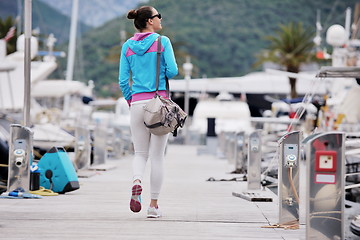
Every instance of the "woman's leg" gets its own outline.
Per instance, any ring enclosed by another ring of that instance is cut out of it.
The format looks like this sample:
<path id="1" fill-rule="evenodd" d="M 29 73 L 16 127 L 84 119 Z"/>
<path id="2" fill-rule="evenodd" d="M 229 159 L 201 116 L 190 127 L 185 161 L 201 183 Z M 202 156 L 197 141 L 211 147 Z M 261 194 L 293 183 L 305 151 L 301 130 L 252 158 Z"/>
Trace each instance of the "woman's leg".
<path id="1" fill-rule="evenodd" d="M 143 123 L 143 104 L 133 104 L 130 109 L 131 122 L 130 124 L 132 139 L 134 146 L 135 154 L 133 162 L 133 181 L 132 194 L 130 202 L 130 209 L 134 212 L 139 212 L 141 209 L 141 196 L 142 190 L 141 183 L 143 175 L 148 157 L 149 148 L 150 134 L 146 128 Z"/>
<path id="2" fill-rule="evenodd" d="M 150 207 L 157 207 L 157 201 L 159 196 L 163 181 L 164 173 L 164 169 L 163 165 L 165 152 L 166 147 L 168 138 L 168 134 L 162 136 L 158 136 L 151 134 L 150 142 L 149 157 L 149 158 L 151 162 L 151 167 L 150 186 L 151 198 Z"/>
<path id="3" fill-rule="evenodd" d="M 134 148 L 135 154 L 132 166 L 133 166 L 133 181 L 139 180 L 141 183 L 143 175 L 145 170 L 146 164 L 149 154 L 150 134 L 145 125 L 143 119 L 143 108 L 144 104 L 133 104 L 130 109 L 131 117 L 131 121 L 130 125 L 133 144 L 134 144 Z"/>

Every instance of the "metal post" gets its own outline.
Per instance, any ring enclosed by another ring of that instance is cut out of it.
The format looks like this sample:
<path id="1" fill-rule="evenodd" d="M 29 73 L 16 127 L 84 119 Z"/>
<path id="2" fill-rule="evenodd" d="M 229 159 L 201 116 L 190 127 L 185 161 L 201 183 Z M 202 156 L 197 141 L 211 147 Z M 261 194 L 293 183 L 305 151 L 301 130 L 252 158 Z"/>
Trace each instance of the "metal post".
<path id="1" fill-rule="evenodd" d="M 309 140 L 306 145 L 307 175 L 308 182 L 307 186 L 306 207 L 306 239 L 323 239 L 328 240 L 339 239 L 345 239 L 344 235 L 344 222 L 345 192 L 344 188 L 345 182 L 344 174 L 345 168 L 345 146 L 344 141 L 345 137 L 344 133 L 334 132 L 318 134 L 316 137 Z"/>
<path id="2" fill-rule="evenodd" d="M 262 131 L 258 130 L 249 135 L 248 154 L 248 168 L 247 175 L 248 189 L 251 190 L 260 190 L 261 188 L 261 159 L 262 155 L 261 148 L 261 132 Z"/>
<path id="3" fill-rule="evenodd" d="M 300 144 L 300 135 L 299 131 L 295 131 L 285 134 L 279 141 L 279 171 L 278 176 L 279 184 L 278 188 L 279 210 L 279 222 L 281 224 L 299 220 L 299 206 L 300 202 L 299 197 L 299 174 Z"/>
<path id="4" fill-rule="evenodd" d="M 25 9 L 24 16 L 25 24 L 24 22 L 25 28 L 25 50 L 24 73 L 24 82 L 25 80 L 24 89 L 24 108 L 23 115 L 24 125 L 28 127 L 30 126 L 30 107 L 31 85 L 31 39 L 32 17 L 32 0 L 25 0 Z"/>

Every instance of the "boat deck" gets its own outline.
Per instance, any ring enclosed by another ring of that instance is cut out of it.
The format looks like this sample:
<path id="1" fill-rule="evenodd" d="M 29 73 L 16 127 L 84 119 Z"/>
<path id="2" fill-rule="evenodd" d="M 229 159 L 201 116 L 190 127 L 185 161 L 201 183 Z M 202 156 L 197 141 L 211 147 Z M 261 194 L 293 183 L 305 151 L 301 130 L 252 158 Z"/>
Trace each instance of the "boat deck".
<path id="1" fill-rule="evenodd" d="M 38 199 L 0 199 L 0 225 L 1 239 L 157 239 L 215 240 L 234 239 L 276 239 L 287 240 L 304 239 L 305 229 L 303 225 L 297 230 L 262 228 L 277 223 L 277 197 L 268 190 L 265 194 L 272 194 L 273 202 L 252 202 L 233 196 L 231 193 L 245 191 L 248 183 L 239 181 L 207 181 L 211 176 L 215 179 L 231 179 L 237 176 L 229 173 L 234 170 L 227 160 L 217 158 L 211 155 L 197 155 L 197 146 L 168 145 L 165 168 L 165 179 L 159 203 L 164 217 L 157 219 L 146 219 L 146 212 L 149 201 L 149 164 L 146 170 L 143 186 L 143 210 L 139 213 L 135 214 L 130 211 L 129 206 L 131 183 L 131 155 L 119 160 L 108 161 L 107 165 L 114 164 L 116 168 L 106 171 L 96 171 L 94 176 L 87 178 L 80 178 L 80 189 L 66 194 Z"/>

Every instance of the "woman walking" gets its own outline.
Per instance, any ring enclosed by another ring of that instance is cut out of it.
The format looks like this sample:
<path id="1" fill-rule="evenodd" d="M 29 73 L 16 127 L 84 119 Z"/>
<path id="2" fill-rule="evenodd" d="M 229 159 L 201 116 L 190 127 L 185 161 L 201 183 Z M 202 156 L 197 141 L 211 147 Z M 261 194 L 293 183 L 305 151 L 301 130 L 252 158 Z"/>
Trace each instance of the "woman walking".
<path id="1" fill-rule="evenodd" d="M 147 102 L 155 96 L 156 84 L 157 40 L 160 35 L 155 32 L 162 29 L 161 23 L 162 19 L 161 15 L 155 8 L 148 6 L 143 6 L 136 10 L 129 10 L 127 17 L 129 19 L 134 19 L 134 25 L 139 32 L 125 42 L 123 46 L 120 58 L 119 83 L 122 92 L 130 107 L 130 125 L 135 154 L 133 162 L 133 181 L 132 194 L 130 202 L 130 209 L 134 212 L 139 212 L 141 209 L 142 178 L 148 158 L 151 163 L 150 184 L 151 201 L 147 213 L 147 217 L 159 218 L 161 215 L 158 204 L 158 200 L 163 180 L 164 170 L 163 171 L 164 154 L 168 138 L 168 134 L 160 136 L 154 135 L 150 133 L 144 124 L 144 107 Z M 171 43 L 169 39 L 165 36 L 161 36 L 161 58 L 158 95 L 166 97 L 166 78 L 172 78 L 178 74 L 178 70 Z M 130 75 L 132 80 L 130 85 Z"/>

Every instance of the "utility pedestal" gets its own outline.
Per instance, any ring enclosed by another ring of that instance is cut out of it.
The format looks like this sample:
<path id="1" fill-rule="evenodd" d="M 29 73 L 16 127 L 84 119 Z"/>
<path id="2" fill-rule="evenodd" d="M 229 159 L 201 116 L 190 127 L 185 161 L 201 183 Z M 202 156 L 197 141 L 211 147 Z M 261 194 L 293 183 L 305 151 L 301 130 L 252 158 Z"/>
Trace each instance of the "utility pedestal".
<path id="1" fill-rule="evenodd" d="M 260 190 L 261 188 L 261 157 L 262 159 L 261 152 L 261 131 L 258 130 L 250 134 L 249 138 L 248 149 L 248 165 L 247 174 L 248 190 Z"/>
<path id="2" fill-rule="evenodd" d="M 10 130 L 9 158 L 9 167 L 7 188 L 7 192 L 11 192 L 15 190 L 23 192 L 29 192 L 30 178 L 30 163 L 32 160 L 33 138 L 33 133 L 30 128 L 26 127 L 16 124 L 12 124 Z"/>
<path id="3" fill-rule="evenodd" d="M 247 176 L 248 186 L 247 184 L 247 189 L 240 192 L 233 192 L 232 195 L 238 197 L 254 202 L 272 202 L 272 198 L 266 191 L 261 189 L 261 160 L 262 156 L 261 147 L 261 130 L 257 130 L 249 135 L 248 145 Z"/>
<path id="4" fill-rule="evenodd" d="M 345 160 L 344 151 L 344 133 L 332 132 L 328 133 L 319 134 L 307 142 L 306 147 L 307 175 L 308 182 L 307 186 L 306 209 L 306 240 L 317 239 L 331 240 L 336 239 L 344 239 L 344 216 L 345 196 L 344 186 L 345 182 L 344 173 Z"/>
<path id="5" fill-rule="evenodd" d="M 286 134 L 279 140 L 279 167 L 278 178 L 279 182 L 278 187 L 279 211 L 279 224 L 283 224 L 293 222 L 299 220 L 299 201 L 299 162 L 300 156 L 299 152 L 300 144 L 300 134 L 297 130 Z"/>

